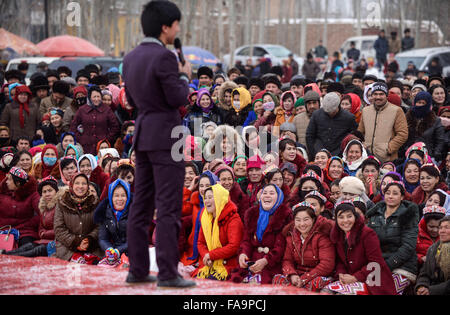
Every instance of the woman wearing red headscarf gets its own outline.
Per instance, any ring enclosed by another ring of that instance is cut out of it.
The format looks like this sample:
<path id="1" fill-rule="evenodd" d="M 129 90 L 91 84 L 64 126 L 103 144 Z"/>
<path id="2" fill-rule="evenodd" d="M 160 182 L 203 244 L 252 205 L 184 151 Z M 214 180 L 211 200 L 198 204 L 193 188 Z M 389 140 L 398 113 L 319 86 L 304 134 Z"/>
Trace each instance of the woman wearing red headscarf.
<path id="1" fill-rule="evenodd" d="M 353 93 L 349 93 L 349 94 L 344 95 L 342 99 L 341 104 L 342 109 L 346 110 L 350 112 L 354 115 L 355 115 L 355 121 L 359 124 L 360 122 L 362 113 L 361 112 L 361 100 L 358 95 L 357 95 Z"/>
<path id="2" fill-rule="evenodd" d="M 57 147 L 51 144 L 47 144 L 43 149 L 41 156 L 41 163 L 36 164 L 33 169 L 33 175 L 38 181 L 51 175 L 52 176 L 57 179 L 60 179 L 60 174 L 58 158 L 58 152 Z"/>
<path id="3" fill-rule="evenodd" d="M 6 105 L 0 120 L 0 125 L 5 125 L 9 127 L 11 139 L 15 140 L 21 137 L 33 138 L 36 130 L 40 123 L 41 117 L 38 106 L 31 102 L 32 94 L 28 86 L 16 86 L 16 91 L 13 102 Z"/>

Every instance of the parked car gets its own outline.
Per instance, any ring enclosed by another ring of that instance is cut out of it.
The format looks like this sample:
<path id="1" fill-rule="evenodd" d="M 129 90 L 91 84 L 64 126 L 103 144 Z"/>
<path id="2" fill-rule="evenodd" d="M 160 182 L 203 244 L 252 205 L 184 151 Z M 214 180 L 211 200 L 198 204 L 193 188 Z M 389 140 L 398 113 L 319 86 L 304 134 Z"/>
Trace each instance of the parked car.
<path id="1" fill-rule="evenodd" d="M 29 68 L 25 80 L 27 85 L 31 84 L 30 83 L 30 79 L 31 75 L 37 72 L 37 65 L 41 62 L 45 62 L 48 64 L 52 63 L 54 61 L 59 59 L 60 58 L 48 57 L 26 57 L 22 58 L 18 58 L 10 60 L 6 68 L 6 71 L 11 70 L 18 69 L 19 64 L 23 62 L 27 62 L 29 64 Z"/>
<path id="2" fill-rule="evenodd" d="M 438 57 L 443 68 L 443 76 L 450 76 L 450 47 L 436 47 L 432 48 L 417 49 L 408 51 L 397 54 L 395 58 L 399 64 L 401 72 L 404 72 L 408 66 L 408 62 L 412 61 L 415 65 L 417 69 L 422 70 L 428 71 L 428 67 L 430 66 L 431 62 L 434 57 Z"/>
<path id="3" fill-rule="evenodd" d="M 271 60 L 273 66 L 281 66 L 283 60 L 287 59 L 292 52 L 285 47 L 279 45 L 261 44 L 253 45 L 252 64 L 255 65 L 257 64 L 259 59 L 263 57 L 268 58 Z M 234 62 L 241 61 L 244 66 L 250 58 L 251 46 L 246 44 L 246 46 L 242 46 L 236 49 L 234 53 Z M 232 67 L 230 64 L 231 55 L 228 54 L 223 57 L 223 65 L 224 69 L 228 69 Z M 299 65 L 299 71 L 300 73 L 304 62 L 304 59 L 294 54 L 294 58 Z"/>
<path id="4" fill-rule="evenodd" d="M 66 66 L 72 70 L 72 77 L 76 77 L 76 73 L 87 65 L 90 64 L 95 64 L 101 66 L 103 74 L 107 72 L 109 69 L 114 67 L 119 68 L 119 67 L 123 60 L 123 58 L 103 57 L 63 57 L 56 60 L 54 60 L 49 66 L 50 69 L 56 69 L 61 66 Z"/>
<path id="5" fill-rule="evenodd" d="M 373 36 L 360 36 L 348 38 L 342 45 L 340 49 L 341 54 L 344 58 L 344 61 L 348 61 L 347 52 L 351 47 L 351 42 L 355 42 L 355 48 L 360 50 L 360 59 L 364 58 L 367 60 L 371 58 L 375 59 L 376 55 L 376 52 L 374 48 L 374 44 L 378 37 L 377 34 Z"/>

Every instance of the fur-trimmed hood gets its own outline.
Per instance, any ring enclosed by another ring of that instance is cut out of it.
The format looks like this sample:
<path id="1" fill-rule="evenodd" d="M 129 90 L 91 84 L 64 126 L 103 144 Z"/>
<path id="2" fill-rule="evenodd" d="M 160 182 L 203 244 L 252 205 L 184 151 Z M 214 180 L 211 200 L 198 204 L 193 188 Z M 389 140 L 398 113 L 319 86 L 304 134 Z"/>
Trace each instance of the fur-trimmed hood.
<path id="1" fill-rule="evenodd" d="M 227 90 L 231 90 L 232 91 L 238 88 L 238 86 L 235 82 L 231 81 L 225 81 L 221 86 L 219 90 L 219 102 L 218 107 L 224 110 L 231 110 L 232 108 L 231 103 L 229 107 L 225 105 L 225 93 Z"/>
<path id="2" fill-rule="evenodd" d="M 39 206 L 40 213 L 42 214 L 47 211 L 54 209 L 56 207 L 58 200 L 62 195 L 62 193 L 61 191 L 65 188 L 60 188 L 62 189 L 59 189 L 55 196 L 54 196 L 50 202 L 46 202 L 42 197 L 40 198 L 38 208 Z"/>
<path id="3" fill-rule="evenodd" d="M 227 125 L 221 125 L 214 131 L 209 140 L 205 146 L 204 151 L 204 155 L 206 160 L 213 160 L 215 153 L 215 147 L 220 148 L 221 143 L 218 141 L 222 141 L 225 136 L 229 139 L 233 139 L 234 150 L 236 155 L 245 155 L 245 146 L 243 141 L 239 133 L 233 128 Z M 223 158 L 222 157 L 217 158 Z"/>

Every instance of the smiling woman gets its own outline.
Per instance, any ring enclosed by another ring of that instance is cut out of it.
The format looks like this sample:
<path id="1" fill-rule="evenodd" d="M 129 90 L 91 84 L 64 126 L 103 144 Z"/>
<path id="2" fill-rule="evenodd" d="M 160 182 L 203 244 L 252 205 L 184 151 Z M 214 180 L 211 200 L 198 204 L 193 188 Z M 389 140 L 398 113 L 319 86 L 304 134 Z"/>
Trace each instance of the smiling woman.
<path id="1" fill-rule="evenodd" d="M 434 190 L 439 189 L 444 191 L 448 191 L 447 185 L 443 181 L 439 169 L 433 164 L 427 164 L 422 166 L 420 170 L 420 184 L 414 191 L 412 195 L 412 201 L 417 204 L 421 204 L 425 202 L 429 197 Z"/>

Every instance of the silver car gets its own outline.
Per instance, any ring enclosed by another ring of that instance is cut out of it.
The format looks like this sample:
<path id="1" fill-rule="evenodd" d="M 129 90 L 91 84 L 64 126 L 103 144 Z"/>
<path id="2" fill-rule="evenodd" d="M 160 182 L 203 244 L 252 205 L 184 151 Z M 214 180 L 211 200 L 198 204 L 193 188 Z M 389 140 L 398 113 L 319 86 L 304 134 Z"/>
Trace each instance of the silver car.
<path id="1" fill-rule="evenodd" d="M 408 62 L 412 61 L 418 70 L 424 70 L 428 71 L 428 67 L 430 66 L 431 62 L 434 57 L 438 57 L 440 61 L 440 64 L 443 68 L 443 76 L 450 76 L 450 47 L 436 47 L 432 48 L 417 49 L 408 51 L 397 54 L 395 57 L 400 66 L 400 71 L 404 72 L 408 66 Z"/>
<path id="2" fill-rule="evenodd" d="M 283 60 L 288 59 L 292 52 L 285 47 L 280 45 L 262 44 L 253 44 L 252 64 L 257 65 L 259 59 L 263 57 L 268 58 L 271 60 L 273 66 L 282 66 Z M 250 45 L 245 45 L 247 46 L 242 46 L 236 49 L 234 53 L 234 62 L 239 61 L 244 65 L 246 64 L 248 59 L 250 59 Z M 232 64 L 230 67 L 230 54 L 228 54 L 223 57 L 223 63 L 224 69 L 232 68 Z M 304 62 L 304 59 L 294 54 L 294 59 L 299 65 L 299 74 L 301 74 L 301 70 Z"/>

